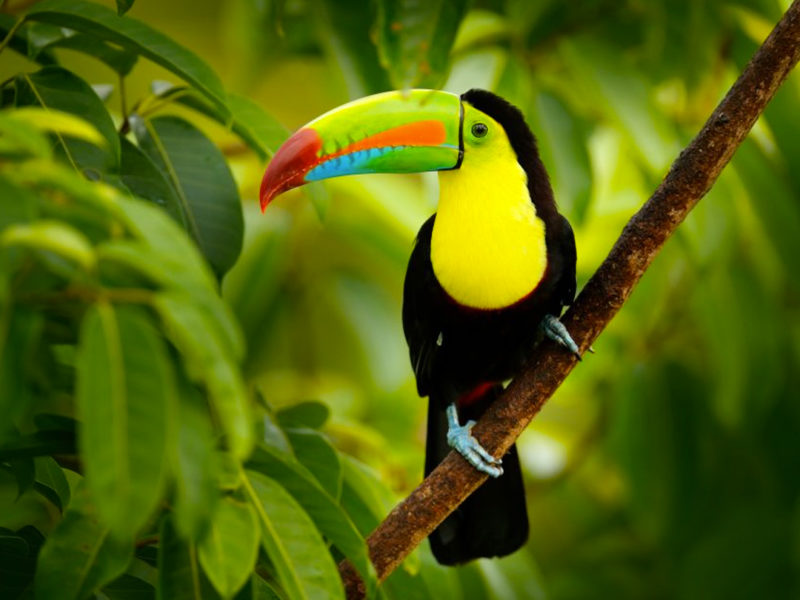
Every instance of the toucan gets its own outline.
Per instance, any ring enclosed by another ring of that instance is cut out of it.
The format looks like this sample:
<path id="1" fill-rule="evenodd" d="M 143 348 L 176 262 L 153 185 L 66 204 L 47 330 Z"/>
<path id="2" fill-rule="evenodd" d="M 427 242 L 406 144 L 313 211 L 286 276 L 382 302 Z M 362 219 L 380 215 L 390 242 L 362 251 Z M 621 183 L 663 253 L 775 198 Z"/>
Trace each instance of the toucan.
<path id="1" fill-rule="evenodd" d="M 277 194 L 312 181 L 350 174 L 439 171 L 438 211 L 422 225 L 412 250 L 405 279 L 402 318 L 419 395 L 428 398 L 425 475 L 434 469 L 453 448 L 489 478 L 429 536 L 433 553 L 439 563 L 453 566 L 480 557 L 504 556 L 520 548 L 528 537 L 528 521 L 519 458 L 513 446 L 501 460 L 488 453 L 470 433 L 475 421 L 503 391 L 503 384 L 519 372 L 533 347 L 545 336 L 555 340 L 579 357 L 577 346 L 557 317 L 574 300 L 576 252 L 571 224 L 559 213 L 534 137 L 519 109 L 490 91 L 473 89 L 459 96 L 443 91 L 417 89 L 376 94 L 344 105 L 319 117 L 298 130 L 279 148 L 268 165 L 260 189 L 262 211 Z"/>

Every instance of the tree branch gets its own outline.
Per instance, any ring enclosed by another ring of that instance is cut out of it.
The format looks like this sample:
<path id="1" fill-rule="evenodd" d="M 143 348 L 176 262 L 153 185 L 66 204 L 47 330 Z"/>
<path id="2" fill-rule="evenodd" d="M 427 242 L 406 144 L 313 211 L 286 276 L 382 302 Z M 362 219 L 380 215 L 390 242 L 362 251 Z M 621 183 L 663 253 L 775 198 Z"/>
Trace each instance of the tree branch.
<path id="1" fill-rule="evenodd" d="M 706 194 L 768 103 L 800 57 L 800 0 L 795 0 L 692 142 L 678 157 L 658 189 L 628 223 L 608 256 L 586 285 L 562 320 L 582 350 L 587 349 L 620 309 L 665 242 L 701 198 Z M 462 502 L 487 478 L 452 451 L 441 464 L 400 504 L 395 508 L 368 538 L 369 554 L 381 581 Z M 550 342 L 544 342 L 535 349 L 523 373 L 514 380 L 502 397 L 492 404 L 472 432 L 495 457 L 503 455 L 563 381 L 577 362 L 572 355 Z M 364 597 L 364 586 L 353 566 L 344 561 L 339 567 L 349 599 Z"/>

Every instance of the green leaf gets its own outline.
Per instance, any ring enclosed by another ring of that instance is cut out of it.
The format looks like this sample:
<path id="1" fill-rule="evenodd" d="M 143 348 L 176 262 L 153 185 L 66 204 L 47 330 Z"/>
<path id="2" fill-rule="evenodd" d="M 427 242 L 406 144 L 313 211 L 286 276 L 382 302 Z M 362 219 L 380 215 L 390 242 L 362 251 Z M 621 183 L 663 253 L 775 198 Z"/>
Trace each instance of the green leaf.
<path id="1" fill-rule="evenodd" d="M 213 143 L 191 124 L 179 118 L 170 116 L 144 120 L 132 117 L 132 125 L 141 149 L 146 153 L 172 185 L 179 200 L 179 205 L 168 209 L 171 214 L 181 216 L 179 221 L 201 249 L 218 276 L 222 276 L 235 262 L 241 250 L 243 237 L 243 217 L 237 187 L 223 155 Z"/>
<path id="2" fill-rule="evenodd" d="M 380 481 L 377 474 L 370 472 L 370 468 L 355 459 L 346 455 L 342 455 L 341 460 L 343 475 L 342 505 L 357 526 L 359 531 L 364 535 L 371 533 L 374 529 L 388 513 L 394 505 L 394 499 L 391 493 Z"/>
<path id="3" fill-rule="evenodd" d="M 41 343 L 44 326 L 44 318 L 40 311 L 29 310 L 14 303 L 4 292 L 6 274 L 0 268 L 0 323 L 6 323 L 5 327 L 0 327 L 0 449 L 0 460 L 22 456 L 37 456 L 34 452 L 9 453 L 14 447 L 18 450 L 36 448 L 43 441 L 38 439 L 16 444 L 15 440 L 19 437 L 15 424 L 20 416 L 25 414 L 33 402 L 34 392 L 29 382 L 31 365 L 35 364 L 35 358 Z M 0 266 L 3 266 L 2 253 L 0 253 Z M 48 450 L 40 454 L 49 454 Z"/>
<path id="4" fill-rule="evenodd" d="M 321 536 L 308 515 L 287 492 L 277 482 L 257 472 L 247 471 L 242 478 L 249 500 L 256 509 L 261 530 L 262 545 L 273 565 L 282 586 L 289 599 L 344 599 L 342 584 L 335 564 Z"/>
<path id="5" fill-rule="evenodd" d="M 216 507 L 219 496 L 217 482 L 219 471 L 218 456 L 215 446 L 216 442 L 207 404 L 204 397 L 196 388 L 186 381 L 181 381 L 179 410 L 177 426 L 177 445 L 175 455 L 171 457 L 175 479 L 174 514 L 175 525 L 187 539 L 196 540 L 202 536 Z"/>
<path id="6" fill-rule="evenodd" d="M 29 458 L 23 458 L 7 461 L 6 465 L 0 465 L 0 469 L 9 470 L 16 480 L 17 486 L 17 498 L 19 498 L 33 486 L 35 481 L 35 468 L 33 460 Z"/>
<path id="7" fill-rule="evenodd" d="M 24 247 L 40 251 L 52 253 L 75 264 L 85 271 L 93 270 L 96 258 L 91 244 L 81 231 L 59 221 L 49 221 L 41 220 L 27 225 L 14 225 L 7 228 L 0 235 L 0 247 Z"/>
<path id="8" fill-rule="evenodd" d="M 91 35 L 82 34 L 72 30 L 44 23 L 33 22 L 26 25 L 28 32 L 27 36 L 28 56 L 36 60 L 45 54 L 49 55 L 49 51 L 55 48 L 66 48 L 84 53 L 102 62 L 120 75 L 128 75 L 139 58 L 136 54 L 108 43 Z"/>
<path id="9" fill-rule="evenodd" d="M 156 96 L 162 100 L 171 99 L 195 110 L 217 122 L 224 127 L 229 127 L 237 135 L 263 160 L 271 156 L 288 137 L 289 131 L 260 105 L 246 97 L 232 93 L 228 95 L 228 104 L 230 115 L 220 112 L 216 106 L 208 102 L 189 87 L 170 86 Z"/>
<path id="10" fill-rule="evenodd" d="M 175 190 L 162 172 L 148 156 L 123 136 L 120 136 L 121 150 L 121 157 L 119 174 L 122 182 L 137 197 L 150 201 L 169 213 L 177 221 L 181 223 L 180 200 Z"/>
<path id="11" fill-rule="evenodd" d="M 124 574 L 103 588 L 103 594 L 111 600 L 155 600 L 155 588 L 150 584 L 136 577 L 126 574 Z"/>
<path id="12" fill-rule="evenodd" d="M 211 402 L 217 417 L 228 438 L 228 442 L 236 457 L 243 458 L 249 454 L 253 441 L 253 434 L 248 395 L 238 367 L 224 341 L 217 322 L 201 309 L 189 295 L 166 292 L 157 294 L 154 299 L 154 306 L 164 323 L 166 335 L 184 357 L 184 366 L 191 381 L 205 386 L 209 393 Z"/>
<path id="13" fill-rule="evenodd" d="M 85 141 L 100 147 L 107 147 L 107 142 L 93 125 L 84 119 L 71 114 L 50 108 L 24 107 L 15 110 L 10 116 L 16 121 L 27 123 L 40 131 L 66 137 L 70 137 Z"/>
<path id="14" fill-rule="evenodd" d="M 118 45 L 128 50 L 146 57 L 182 78 L 203 93 L 225 113 L 227 113 L 225 92 L 219 79 L 209 66 L 190 51 L 142 22 L 131 18 L 120 17 L 108 8 L 95 4 L 78 0 L 46 0 L 33 6 L 26 15 L 26 20 L 56 24 Z"/>
<path id="15" fill-rule="evenodd" d="M 178 535 L 170 516 L 166 516 L 162 521 L 159 538 L 160 542 L 158 557 L 158 582 L 157 597 L 161 600 L 210 600 L 216 596 L 213 590 L 203 576 L 198 560 L 196 546 L 185 541 Z"/>
<path id="16" fill-rule="evenodd" d="M 567 108 L 557 97 L 541 92 L 535 99 L 535 110 L 531 111 L 534 117 L 542 158 L 546 165 L 552 181 L 555 197 L 574 224 L 582 223 L 589 205 L 591 189 L 591 167 L 587 147 L 588 141 L 576 118 L 571 115 Z"/>
<path id="17" fill-rule="evenodd" d="M 25 158 L 49 158 L 52 154 L 50 141 L 43 133 L 36 124 L 15 118 L 15 111 L 7 111 L 0 114 L 0 156 L 17 160 Z M 11 196 L 3 194 L 0 198 L 8 200 Z"/>
<path id="18" fill-rule="evenodd" d="M 110 261 L 114 260 L 152 275 L 157 281 L 164 277 L 163 284 L 172 281 L 183 287 L 210 290 L 216 289 L 216 283 L 208 265 L 201 257 L 196 247 L 175 222 L 162 211 L 149 203 L 127 198 L 120 198 L 117 205 L 122 212 L 121 217 L 127 228 L 137 239 L 137 244 L 121 244 L 116 248 L 113 242 L 99 246 L 98 251 L 102 258 Z"/>
<path id="19" fill-rule="evenodd" d="M 38 491 L 47 497 L 62 511 L 68 506 L 71 495 L 70 487 L 62 469 L 50 455 L 44 457 L 39 457 L 35 459 L 35 486 Z"/>
<path id="20" fill-rule="evenodd" d="M 118 15 L 123 16 L 133 5 L 136 0 L 116 0 L 117 10 Z"/>
<path id="21" fill-rule="evenodd" d="M 133 556 L 133 541 L 113 537 L 108 527 L 101 523 L 94 506 L 89 502 L 86 488 L 81 488 L 59 524 L 47 540 L 39 556 L 35 582 L 36 598 L 43 600 L 83 600 L 95 590 L 122 574 Z"/>
<path id="22" fill-rule="evenodd" d="M 286 431 L 298 461 L 308 469 L 327 492 L 334 498 L 338 500 L 341 494 L 342 482 L 342 471 L 337 452 L 329 441 L 320 433 L 310 429 L 291 428 Z"/>
<path id="23" fill-rule="evenodd" d="M 70 31 L 70 35 L 51 43 L 49 47 L 65 48 L 81 52 L 102 62 L 122 77 L 129 74 L 137 63 L 138 57 L 135 53 L 98 39 L 92 35 L 78 34 Z"/>
<path id="24" fill-rule="evenodd" d="M 53 454 L 75 454 L 75 437 L 72 432 L 44 430 L 5 440 L 0 447 L 0 460 L 6 460 L 30 457 L 46 456 Z"/>
<path id="25" fill-rule="evenodd" d="M 56 61 L 51 52 L 47 51 L 40 52 L 32 56 L 30 52 L 32 31 L 31 24 L 22 24 L 16 31 L 8 43 L 8 47 L 22 55 L 31 59 L 42 65 L 47 65 L 54 64 Z M 16 25 L 18 18 L 9 14 L 4 13 L 0 13 L 0 40 L 5 39 L 8 34 Z"/>
<path id="26" fill-rule="evenodd" d="M 367 590 L 373 590 L 377 584 L 374 568 L 368 558 L 366 542 L 353 522 L 338 503 L 320 484 L 312 473 L 289 455 L 266 446 L 258 446 L 247 466 L 264 474 L 278 482 L 287 490 L 309 515 L 322 533 L 351 561 L 367 584 Z"/>
<path id="27" fill-rule="evenodd" d="M 387 73 L 381 65 L 374 42 L 373 27 L 375 20 L 375 12 L 373 3 L 365 3 L 358 0 L 314 0 L 311 4 L 316 21 L 317 28 L 321 33 L 317 35 L 327 51 L 339 65 L 349 97 L 355 98 L 390 89 L 391 85 Z"/>
<path id="28" fill-rule="evenodd" d="M 254 508 L 250 503 L 242 502 L 229 496 L 221 501 L 213 518 L 209 529 L 198 545 L 199 558 L 205 572 L 215 589 L 225 598 L 231 598 L 246 582 L 255 565 L 259 544 L 259 530 Z"/>
<path id="29" fill-rule="evenodd" d="M 119 139 L 112 120 L 102 101 L 87 82 L 65 69 L 53 66 L 46 67 L 35 73 L 19 75 L 16 80 L 17 96 L 17 106 L 39 106 L 76 115 L 94 126 L 107 142 L 106 150 L 93 144 L 57 133 L 60 146 L 68 161 L 81 171 L 91 170 L 93 176 L 97 177 L 105 171 L 119 164 L 120 154 Z"/>
<path id="30" fill-rule="evenodd" d="M 6 530 L 0 530 L 0 597 L 7 598 L 21 598 L 33 579 L 36 565 L 36 548 L 32 547 L 24 537 L 11 533 Z"/>
<path id="31" fill-rule="evenodd" d="M 326 422 L 330 415 L 330 410 L 327 405 L 320 402 L 312 401 L 305 401 L 279 410 L 276 416 L 278 421 L 282 427 L 286 428 L 295 427 L 306 427 L 312 429 L 320 429 Z"/>
<path id="32" fill-rule="evenodd" d="M 131 537 L 144 525 L 162 496 L 167 464 L 164 455 L 167 447 L 168 427 L 175 410 L 175 393 L 171 361 L 161 338 L 146 313 L 137 307 L 98 303 L 90 308 L 83 320 L 76 366 L 78 410 L 82 424 L 79 434 L 82 457 L 85 463 L 86 480 L 104 520 L 119 537 Z"/>
<path id="33" fill-rule="evenodd" d="M 288 130 L 261 106 L 247 97 L 231 93 L 228 97 L 228 102 L 232 115 L 231 125 L 233 132 L 245 141 L 252 150 L 259 154 L 262 159 L 272 156 L 288 136 Z"/>
<path id="34" fill-rule="evenodd" d="M 439 87 L 443 81 L 449 62 L 449 55 L 460 23 L 466 12 L 468 0 L 429 0 L 423 3 L 416 0 L 379 0 L 378 5 L 378 45 L 381 62 L 389 72 L 393 86 L 399 89 L 407 89 L 413 87 Z"/>

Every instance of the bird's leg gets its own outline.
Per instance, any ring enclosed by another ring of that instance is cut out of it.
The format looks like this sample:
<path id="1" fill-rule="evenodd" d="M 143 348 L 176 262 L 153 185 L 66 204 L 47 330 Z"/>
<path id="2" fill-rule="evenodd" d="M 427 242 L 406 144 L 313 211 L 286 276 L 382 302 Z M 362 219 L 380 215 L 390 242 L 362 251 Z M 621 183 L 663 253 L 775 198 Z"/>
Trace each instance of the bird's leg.
<path id="1" fill-rule="evenodd" d="M 557 317 L 551 314 L 547 314 L 542 321 L 540 326 L 546 336 L 563 346 L 576 356 L 578 360 L 582 360 L 578 347 L 566 328 Z"/>
<path id="2" fill-rule="evenodd" d="M 454 449 L 460 454 L 473 466 L 480 471 L 496 478 L 503 474 L 502 461 L 490 455 L 470 433 L 476 421 L 470 420 L 462 427 L 459 422 L 456 403 L 450 403 L 446 409 L 448 421 L 447 441 L 449 446 Z"/>

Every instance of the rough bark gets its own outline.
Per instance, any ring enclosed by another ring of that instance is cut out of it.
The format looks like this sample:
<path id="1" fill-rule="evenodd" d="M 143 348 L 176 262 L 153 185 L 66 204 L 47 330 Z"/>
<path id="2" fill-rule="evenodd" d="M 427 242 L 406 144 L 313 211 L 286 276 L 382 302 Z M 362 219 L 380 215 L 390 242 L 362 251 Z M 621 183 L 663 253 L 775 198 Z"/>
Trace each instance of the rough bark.
<path id="1" fill-rule="evenodd" d="M 692 142 L 677 158 L 657 190 L 628 223 L 606 259 L 588 282 L 562 320 L 583 352 L 588 348 L 620 309 L 665 242 L 710 188 L 800 57 L 800 0 L 795 0 Z M 443 462 L 402 502 L 393 510 L 368 538 L 369 553 L 380 580 L 386 578 L 418 544 L 485 480 L 486 476 L 473 468 L 452 451 Z M 522 374 L 515 379 L 501 398 L 492 405 L 474 429 L 474 434 L 495 457 L 503 455 L 574 367 L 577 359 L 549 341 L 536 348 Z M 350 563 L 342 562 L 340 570 L 349 599 L 364 597 L 364 586 Z"/>

